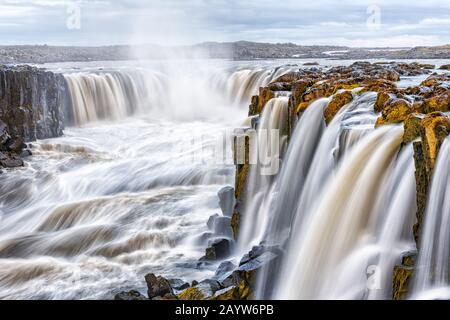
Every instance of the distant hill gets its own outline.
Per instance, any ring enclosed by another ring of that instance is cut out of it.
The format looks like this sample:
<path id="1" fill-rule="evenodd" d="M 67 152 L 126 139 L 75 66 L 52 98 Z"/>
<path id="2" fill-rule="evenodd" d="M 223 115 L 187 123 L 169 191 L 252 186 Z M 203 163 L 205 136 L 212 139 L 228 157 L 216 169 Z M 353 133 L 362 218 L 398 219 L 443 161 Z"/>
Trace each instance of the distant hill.
<path id="1" fill-rule="evenodd" d="M 292 58 L 306 58 L 311 59 L 318 58 L 345 59 L 378 59 L 382 58 L 391 59 L 450 59 L 450 44 L 432 47 L 398 48 L 354 48 L 339 46 L 304 46 L 291 43 L 260 43 L 244 41 L 219 43 L 215 42 L 206 42 L 191 46 L 163 47 L 152 45 L 130 46 L 111 46 L 91 47 L 69 46 L 50 46 L 44 45 L 28 46 L 0 46 L 0 63 L 5 64 L 30 63 L 40 63 L 79 61 L 122 60 L 141 58 L 148 59 L 158 59 L 173 55 L 177 56 L 181 55 L 187 57 L 204 57 L 243 60 Z"/>

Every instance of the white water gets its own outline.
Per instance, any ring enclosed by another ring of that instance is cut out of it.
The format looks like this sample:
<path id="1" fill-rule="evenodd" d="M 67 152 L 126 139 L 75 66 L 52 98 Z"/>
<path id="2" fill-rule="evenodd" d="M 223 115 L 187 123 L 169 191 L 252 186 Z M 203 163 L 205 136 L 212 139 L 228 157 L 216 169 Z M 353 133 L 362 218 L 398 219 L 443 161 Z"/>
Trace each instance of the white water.
<path id="1" fill-rule="evenodd" d="M 450 248 L 450 200 L 448 196 L 450 183 L 450 171 L 448 166 L 450 159 L 450 137 L 444 141 L 440 151 L 435 169 L 423 226 L 419 256 L 417 264 L 417 271 L 412 290 L 412 298 L 417 299 L 450 299 L 450 278 L 449 274 L 450 262 L 449 252 Z"/>
<path id="2" fill-rule="evenodd" d="M 383 221 L 395 218 L 383 215 L 390 212 L 394 215 L 400 215 L 401 222 L 407 221 L 411 211 L 408 204 L 414 203 L 414 185 L 410 179 L 405 182 L 405 189 L 398 197 L 403 200 L 391 210 L 386 210 L 382 204 L 388 204 L 380 198 L 391 194 L 393 184 L 402 183 L 391 179 L 397 177 L 395 161 L 402 134 L 402 128 L 380 128 L 362 139 L 342 162 L 340 167 L 324 189 L 310 209 L 311 213 L 307 217 L 303 217 L 301 224 L 294 223 L 287 256 L 280 271 L 284 279 L 279 282 L 275 294 L 276 298 L 297 299 L 362 299 L 371 294 L 367 275 L 368 269 L 372 264 L 381 272 L 392 272 L 393 262 L 384 260 L 400 254 L 405 245 L 396 228 L 403 228 L 403 224 L 380 226 Z M 387 281 L 382 286 L 374 290 L 384 291 L 380 296 L 385 297 Z M 409 178 L 413 175 L 412 160 L 408 160 Z M 380 236 L 384 233 L 393 234 L 391 238 Z M 376 263 L 377 256 L 383 263 Z M 397 170 L 405 170 L 399 166 Z"/>
<path id="3" fill-rule="evenodd" d="M 221 188 L 234 183 L 234 167 L 231 157 L 230 133 L 245 120 L 250 96 L 257 93 L 258 88 L 280 74 L 284 70 L 228 68 L 190 60 L 189 64 L 176 62 L 142 68 L 89 68 L 62 70 L 67 80 L 72 98 L 72 118 L 68 121 L 78 126 L 66 128 L 64 137 L 33 143 L 33 157 L 28 159 L 25 168 L 0 174 L 0 299 L 110 299 L 118 291 L 138 289 L 145 293 L 144 275 L 150 272 L 172 278 L 181 278 L 186 281 L 201 280 L 214 274 L 216 264 L 198 262 L 207 245 L 209 231 L 206 224 L 210 216 L 219 212 L 217 193 Z"/>
<path id="4" fill-rule="evenodd" d="M 266 269 L 259 274 L 257 295 L 260 299 L 269 297 L 291 299 L 387 299 L 391 296 L 392 271 L 402 252 L 413 248 L 411 233 L 415 207 L 415 189 L 412 147 L 408 146 L 398 155 L 402 132 L 401 128 L 389 128 L 373 129 L 377 117 L 372 111 L 377 94 L 369 93 L 357 97 L 340 111 L 325 130 L 322 113 L 330 99 L 321 99 L 314 102 L 300 118 L 293 135 L 280 174 L 268 184 L 255 184 L 258 191 L 252 193 L 251 207 L 246 208 L 243 227 L 246 243 L 240 243 L 244 250 L 263 241 L 282 245 L 287 241 L 287 253 L 280 270 Z M 375 285 L 371 284 L 370 272 L 376 271 Z"/>

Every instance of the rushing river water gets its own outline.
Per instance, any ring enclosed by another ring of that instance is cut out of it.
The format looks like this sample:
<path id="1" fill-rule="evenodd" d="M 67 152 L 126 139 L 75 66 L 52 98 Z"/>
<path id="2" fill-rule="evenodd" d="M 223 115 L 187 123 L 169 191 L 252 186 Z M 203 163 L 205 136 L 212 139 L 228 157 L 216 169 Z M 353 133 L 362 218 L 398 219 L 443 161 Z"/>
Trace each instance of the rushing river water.
<path id="1" fill-rule="evenodd" d="M 47 65 L 49 69 L 63 73 L 70 89 L 72 108 L 68 110 L 67 127 L 63 137 L 32 143 L 33 156 L 27 159 L 24 168 L 0 174 L 0 299 L 108 299 L 121 290 L 138 289 L 145 292 L 144 274 L 153 273 L 186 281 L 200 280 L 212 275 L 218 265 L 199 262 L 208 243 L 207 219 L 219 211 L 217 192 L 225 186 L 235 184 L 230 139 L 233 129 L 244 125 L 251 96 L 276 77 L 299 66 L 289 61 L 232 62 L 220 61 L 178 61 L 173 63 L 155 62 L 126 62 Z M 383 278 L 383 290 L 380 294 L 364 291 L 363 285 L 366 268 L 375 261 L 383 267 L 383 277 L 393 266 L 401 251 L 412 246 L 410 235 L 404 232 L 403 224 L 410 226 L 414 200 L 413 168 L 410 145 L 399 150 L 401 129 L 372 130 L 376 115 L 370 110 L 376 96 L 369 94 L 358 99 L 325 128 L 321 114 L 329 99 L 318 100 L 301 118 L 285 156 L 279 176 L 265 178 L 250 172 L 252 202 L 247 203 L 247 215 L 238 247 L 240 255 L 265 238 L 280 243 L 288 240 L 288 253 L 281 270 L 289 282 L 269 276 L 261 280 L 261 297 L 292 298 L 384 298 L 389 294 L 389 281 Z M 262 128 L 280 130 L 285 123 L 287 97 L 279 97 L 271 101 L 261 119 Z M 351 61 L 321 61 L 322 66 L 350 64 Z M 275 291 L 267 293 L 263 287 L 268 281 Z M 419 79 L 404 79 L 401 85 L 417 82 Z M 345 166 L 338 160 L 345 157 L 349 164 Z M 353 174 L 354 167 L 362 174 L 362 178 Z M 359 196 L 351 190 L 360 186 Z M 381 174 L 387 167 L 390 171 L 385 177 Z M 335 278 L 339 282 L 329 290 Z M 331 268 L 340 262 L 339 269 Z M 279 144 L 285 149 L 285 140 Z"/>

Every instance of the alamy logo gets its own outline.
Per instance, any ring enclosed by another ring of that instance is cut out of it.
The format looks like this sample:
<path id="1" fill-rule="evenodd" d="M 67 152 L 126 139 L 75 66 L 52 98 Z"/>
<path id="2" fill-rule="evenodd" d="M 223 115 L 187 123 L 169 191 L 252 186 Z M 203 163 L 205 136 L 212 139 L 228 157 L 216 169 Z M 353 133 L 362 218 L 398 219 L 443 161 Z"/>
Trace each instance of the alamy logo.
<path id="1" fill-rule="evenodd" d="M 81 28 L 81 1 L 72 1 L 68 3 L 67 8 L 67 12 L 68 16 L 66 21 L 66 25 L 69 30 L 80 30 Z"/>
<path id="2" fill-rule="evenodd" d="M 375 265 L 369 265 L 367 269 L 367 276 L 368 274 L 367 283 L 367 289 L 372 290 L 380 290 L 381 288 L 381 275 L 382 275 L 380 267 Z"/>
<path id="3" fill-rule="evenodd" d="M 367 13 L 369 16 L 366 22 L 367 28 L 370 30 L 377 30 L 381 29 L 381 8 L 376 5 L 372 5 L 367 8 Z"/>

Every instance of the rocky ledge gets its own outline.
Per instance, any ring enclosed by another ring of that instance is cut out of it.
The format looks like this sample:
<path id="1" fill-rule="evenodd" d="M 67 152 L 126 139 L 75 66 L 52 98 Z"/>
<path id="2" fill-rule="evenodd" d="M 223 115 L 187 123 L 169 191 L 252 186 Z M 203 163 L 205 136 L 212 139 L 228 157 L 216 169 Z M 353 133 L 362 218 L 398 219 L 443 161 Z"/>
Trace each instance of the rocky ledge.
<path id="1" fill-rule="evenodd" d="M 0 168 L 8 168 L 19 167 L 23 165 L 23 157 L 29 156 L 31 152 L 27 147 L 26 143 L 34 140 L 54 137 L 62 135 L 64 126 L 64 113 L 68 103 L 66 83 L 62 75 L 29 66 L 0 66 Z"/>
<path id="2" fill-rule="evenodd" d="M 449 92 L 450 74 L 445 72 L 438 74 L 434 65 L 414 63 L 379 63 L 357 62 L 349 66 L 332 68 L 325 70 L 314 67 L 303 69 L 283 75 L 259 90 L 259 94 L 253 97 L 249 109 L 249 116 L 253 116 L 252 127 L 256 127 L 258 118 L 269 100 L 279 95 L 289 95 L 287 125 L 287 135 L 290 135 L 298 118 L 317 99 L 324 97 L 332 97 L 324 112 L 324 119 L 327 124 L 331 122 L 335 115 L 357 95 L 367 92 L 377 92 L 377 97 L 373 112 L 379 116 L 375 126 L 403 123 L 404 127 L 403 143 L 413 143 L 416 168 L 417 200 L 417 223 L 414 228 L 414 234 L 418 243 L 427 197 L 429 184 L 440 146 L 450 132 L 450 118 L 445 112 L 450 111 L 450 96 Z M 210 231 L 207 236 L 210 240 L 204 257 L 199 260 L 205 263 L 222 261 L 212 278 L 190 284 L 178 279 L 167 279 L 150 274 L 145 277 L 148 288 L 148 297 L 144 296 L 136 291 L 118 293 L 115 298 L 121 300 L 149 299 L 216 300 L 253 299 L 257 274 L 264 268 L 269 270 L 280 262 L 283 252 L 282 248 L 261 243 L 244 256 L 237 265 L 227 259 L 238 236 L 250 165 L 249 163 L 250 137 L 247 133 L 247 129 L 237 130 L 234 140 L 234 155 L 236 166 L 236 175 L 235 188 L 226 188 L 218 192 L 223 215 L 212 216 L 208 223 Z M 408 291 L 408 284 L 414 271 L 416 252 L 409 252 L 404 254 L 403 262 L 393 270 L 393 299 L 403 299 Z M 417 76 L 429 75 L 420 85 L 407 88 L 398 88 L 397 83 L 402 76 Z"/>

